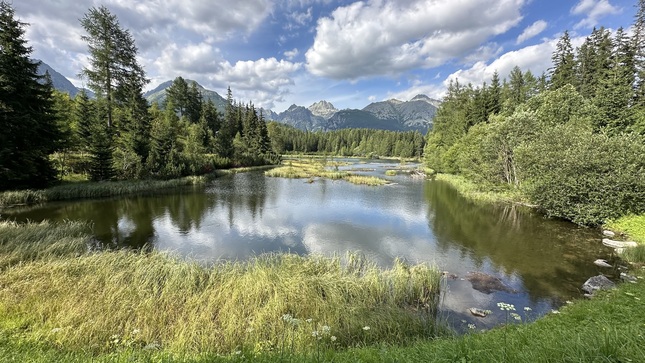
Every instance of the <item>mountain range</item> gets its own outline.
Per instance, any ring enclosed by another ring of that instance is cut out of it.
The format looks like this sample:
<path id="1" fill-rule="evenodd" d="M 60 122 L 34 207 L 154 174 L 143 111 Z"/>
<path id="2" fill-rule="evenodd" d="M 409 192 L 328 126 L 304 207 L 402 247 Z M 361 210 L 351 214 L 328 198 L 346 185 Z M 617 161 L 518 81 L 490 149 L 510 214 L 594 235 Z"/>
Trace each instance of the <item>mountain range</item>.
<path id="1" fill-rule="evenodd" d="M 324 100 L 314 103 L 308 107 L 293 105 L 286 110 L 278 114 L 270 110 L 261 109 L 265 119 L 280 122 L 303 130 L 314 131 L 327 131 L 348 128 L 368 128 L 398 131 L 419 131 L 424 133 L 432 128 L 433 118 L 441 102 L 424 95 L 418 95 L 408 101 L 402 101 L 395 99 L 371 103 L 362 109 L 348 109 L 338 110 L 329 102 Z M 42 61 L 39 69 L 39 74 L 50 73 L 54 87 L 58 90 L 69 93 L 73 98 L 80 90 L 61 74 Z M 158 102 L 161 106 L 166 96 L 166 90 L 174 81 L 166 81 L 144 94 L 149 103 Z M 226 100 L 216 92 L 207 89 L 195 82 L 203 97 L 212 100 L 220 112 L 224 111 Z M 186 79 L 189 84 L 194 81 Z"/>

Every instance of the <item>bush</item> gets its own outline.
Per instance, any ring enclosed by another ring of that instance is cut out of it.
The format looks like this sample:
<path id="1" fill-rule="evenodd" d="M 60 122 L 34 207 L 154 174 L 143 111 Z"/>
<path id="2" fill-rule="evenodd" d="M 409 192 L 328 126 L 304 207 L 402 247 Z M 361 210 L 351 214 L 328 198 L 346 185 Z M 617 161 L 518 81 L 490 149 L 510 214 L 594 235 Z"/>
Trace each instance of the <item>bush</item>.
<path id="1" fill-rule="evenodd" d="M 551 216 L 566 218 L 576 223 L 586 225 L 598 225 L 611 218 L 616 218 L 630 213 L 642 214 L 645 210 L 645 138 L 634 134 L 622 134 L 611 136 L 604 133 L 592 133 L 590 129 L 574 124 L 568 124 L 546 129 L 533 141 L 517 149 L 517 156 L 524 182 L 523 188 L 533 202 L 539 204 Z"/>

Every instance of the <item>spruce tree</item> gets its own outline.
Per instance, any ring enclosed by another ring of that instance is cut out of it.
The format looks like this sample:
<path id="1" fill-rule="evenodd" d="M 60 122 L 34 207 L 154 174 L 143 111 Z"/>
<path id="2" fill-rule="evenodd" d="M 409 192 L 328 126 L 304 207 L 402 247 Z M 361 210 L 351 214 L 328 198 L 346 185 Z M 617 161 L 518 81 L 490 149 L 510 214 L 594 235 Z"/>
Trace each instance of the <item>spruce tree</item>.
<path id="1" fill-rule="evenodd" d="M 60 139 L 60 133 L 56 124 L 56 116 L 53 109 L 51 82 L 38 82 L 43 79 L 37 72 L 39 64 L 29 59 L 32 49 L 24 38 L 26 24 L 16 19 L 14 9 L 7 3 L 1 0 L 0 5 L 0 131 L 0 191 L 11 188 L 44 187 L 55 179 L 55 173 L 48 158 L 49 154 L 55 150 Z"/>
<path id="2" fill-rule="evenodd" d="M 564 33 L 557 43 L 555 52 L 553 53 L 552 58 L 553 67 L 551 69 L 551 89 L 557 89 L 567 84 L 570 84 L 576 86 L 575 69 L 575 60 L 572 46 L 568 31 L 565 31 Z"/>

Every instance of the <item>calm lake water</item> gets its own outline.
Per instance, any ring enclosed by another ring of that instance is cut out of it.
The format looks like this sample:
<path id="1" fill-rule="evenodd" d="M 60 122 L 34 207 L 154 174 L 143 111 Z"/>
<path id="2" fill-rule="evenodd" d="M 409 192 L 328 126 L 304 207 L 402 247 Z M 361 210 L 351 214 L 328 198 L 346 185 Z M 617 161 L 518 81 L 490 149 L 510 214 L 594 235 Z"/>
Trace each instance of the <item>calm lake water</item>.
<path id="1" fill-rule="evenodd" d="M 602 246 L 599 230 L 580 228 L 567 222 L 548 220 L 531 210 L 516 206 L 479 205 L 467 201 L 444 182 L 411 178 L 407 175 L 385 176 L 385 170 L 397 167 L 398 163 L 380 162 L 365 163 L 354 159 L 352 164 L 340 169 L 360 169 L 359 174 L 376 175 L 392 181 L 393 185 L 374 187 L 352 185 L 344 181 L 316 180 L 312 184 L 302 180 L 265 177 L 262 172 L 243 173 L 219 178 L 206 187 L 188 188 L 161 195 L 57 203 L 21 210 L 5 211 L 1 218 L 17 220 L 88 220 L 93 222 L 96 236 L 104 246 L 114 248 L 127 247 L 163 250 L 208 264 L 224 259 L 242 260 L 257 254 L 272 252 L 333 255 L 358 250 L 386 268 L 398 257 L 413 263 L 428 262 L 456 276 L 447 279 L 442 308 L 442 316 L 458 330 L 464 331 L 472 323 L 479 329 L 491 327 L 506 319 L 496 304 L 501 301 L 513 304 L 524 319 L 531 320 L 583 295 L 580 288 L 586 279 L 602 271 L 592 263 L 597 258 L 610 258 L 612 250 Z M 508 287 L 508 291 L 483 292 L 476 290 L 466 278 L 469 272 L 481 272 L 497 277 Z M 467 311 L 469 307 L 491 310 L 492 314 L 485 318 L 474 317 Z"/>

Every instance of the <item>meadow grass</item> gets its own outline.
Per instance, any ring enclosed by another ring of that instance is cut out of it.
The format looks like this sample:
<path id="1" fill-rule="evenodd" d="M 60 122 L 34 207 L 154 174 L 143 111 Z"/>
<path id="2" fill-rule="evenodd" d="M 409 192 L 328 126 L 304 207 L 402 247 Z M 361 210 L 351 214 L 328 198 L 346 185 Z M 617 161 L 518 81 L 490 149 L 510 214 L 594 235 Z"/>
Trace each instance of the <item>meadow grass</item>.
<path id="1" fill-rule="evenodd" d="M 397 170 L 394 170 L 390 169 L 385 172 L 385 175 L 390 176 L 396 176 L 397 174 Z"/>
<path id="2" fill-rule="evenodd" d="M 641 215 L 637 215 L 631 214 L 609 222 L 604 227 L 618 233 L 626 235 L 631 240 L 639 243 L 645 245 L 645 214 Z"/>
<path id="3" fill-rule="evenodd" d="M 350 175 L 343 178 L 351 183 L 361 185 L 377 186 L 384 185 L 390 183 L 387 180 L 380 178 L 372 176 Z"/>
<path id="4" fill-rule="evenodd" d="M 293 178 L 300 179 L 307 179 L 312 180 L 317 177 L 335 180 L 343 179 L 354 184 L 369 185 L 374 186 L 388 184 L 387 180 L 375 177 L 353 175 L 350 172 L 337 170 L 338 163 L 333 162 L 329 163 L 321 159 L 287 159 L 282 162 L 283 166 L 266 171 L 265 175 L 271 177 Z"/>
<path id="5" fill-rule="evenodd" d="M 24 224 L 8 221 L 0 221 L 0 272 L 16 264 L 64 256 L 77 256 L 86 252 L 91 239 L 90 233 L 91 229 L 89 224 L 81 222 L 66 222 L 58 224 L 53 224 L 46 221 L 39 223 L 28 223 Z"/>
<path id="6" fill-rule="evenodd" d="M 91 198 L 98 198 L 127 195 L 148 193 L 160 190 L 193 185 L 200 185 L 206 183 L 212 176 L 204 175 L 206 176 L 190 176 L 176 179 L 166 180 L 147 180 L 125 181 L 93 182 L 84 182 L 63 184 L 46 189 L 38 190 L 29 190 L 7 191 L 0 193 L 0 207 L 9 207 L 19 205 L 37 204 L 54 201 L 78 199 Z"/>
<path id="7" fill-rule="evenodd" d="M 460 175 L 444 174 L 435 174 L 434 179 L 446 182 L 458 190 L 460 194 L 469 199 L 478 202 L 490 203 L 511 202 L 518 202 L 522 203 L 524 200 L 518 192 L 513 192 L 512 190 L 496 191 L 485 190 L 477 184 Z"/>
<path id="8" fill-rule="evenodd" d="M 229 262 L 206 267 L 155 252 L 111 251 L 85 253 L 86 226 L 70 224 L 56 225 L 28 224 L 21 237 L 19 224 L 5 223 L 3 231 L 8 230 L 0 253 L 14 257 L 4 260 L 0 280 L 0 351 L 8 346 L 55 347 L 72 355 L 103 355 L 126 350 L 160 350 L 177 354 L 230 354 L 240 350 L 262 354 L 300 354 L 325 347 L 341 348 L 378 342 L 401 343 L 418 336 L 433 336 L 439 294 L 440 276 L 438 271 L 425 265 L 410 266 L 398 261 L 391 269 L 383 270 L 358 255 L 350 255 L 347 259 L 289 255 L 264 255 L 245 262 Z M 70 239 L 69 251 L 49 248 L 48 243 L 56 246 Z M 13 239 L 35 246 L 24 252 Z M 35 249 L 42 249 L 43 253 L 32 255 Z M 54 237 L 43 237 L 50 232 Z"/>

